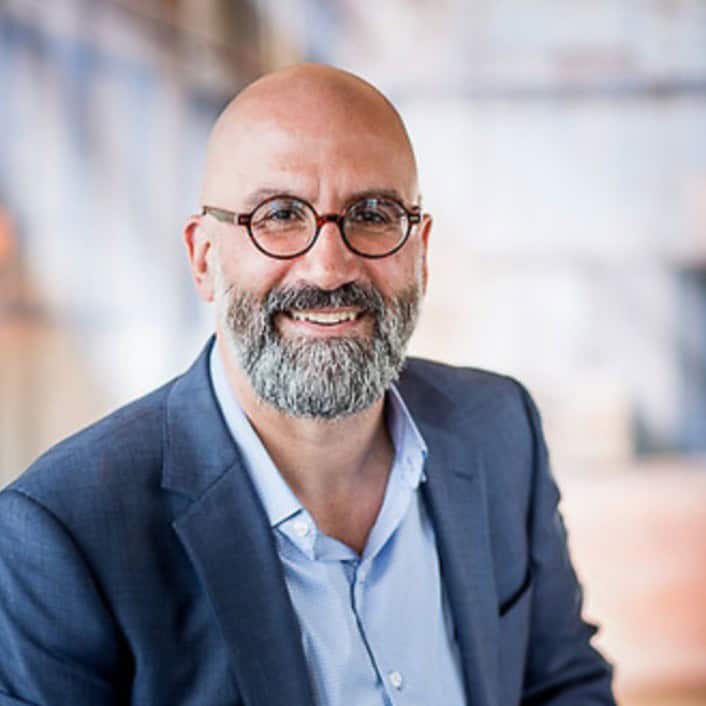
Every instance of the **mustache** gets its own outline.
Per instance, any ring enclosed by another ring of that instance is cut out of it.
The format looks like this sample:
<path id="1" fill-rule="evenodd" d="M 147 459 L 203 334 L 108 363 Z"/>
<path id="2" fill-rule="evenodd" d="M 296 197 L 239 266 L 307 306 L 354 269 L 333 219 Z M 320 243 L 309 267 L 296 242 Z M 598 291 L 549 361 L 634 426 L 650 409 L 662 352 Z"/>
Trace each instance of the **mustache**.
<path id="1" fill-rule="evenodd" d="M 270 290 L 265 297 L 262 306 L 263 312 L 269 317 L 281 312 L 287 311 L 322 308 L 355 307 L 378 316 L 384 313 L 385 305 L 384 298 L 376 288 L 371 285 L 363 285 L 356 283 L 348 283 L 332 290 L 327 290 L 311 285 L 304 285 L 297 287 L 284 287 Z"/>

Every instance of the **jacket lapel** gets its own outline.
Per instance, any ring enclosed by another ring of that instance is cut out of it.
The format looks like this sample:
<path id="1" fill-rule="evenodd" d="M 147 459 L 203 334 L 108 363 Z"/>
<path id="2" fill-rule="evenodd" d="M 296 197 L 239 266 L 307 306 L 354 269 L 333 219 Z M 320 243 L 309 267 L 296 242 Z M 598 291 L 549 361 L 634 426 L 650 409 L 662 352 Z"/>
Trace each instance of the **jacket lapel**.
<path id="1" fill-rule="evenodd" d="M 210 384 L 208 365 L 209 344 L 191 369 L 173 385 L 168 398 L 165 427 L 165 460 L 163 472 L 163 487 L 191 498 L 191 503 L 173 524 L 210 601 L 232 660 L 238 689 L 247 706 L 311 706 L 313 699 L 297 621 L 288 593 L 269 524 L 256 493 L 218 409 Z"/>
<path id="2" fill-rule="evenodd" d="M 427 444 L 429 452 L 426 465 L 427 482 L 421 486 L 434 526 L 443 579 L 454 621 L 455 630 L 462 661 L 468 703 L 474 706 L 498 706 L 498 623 L 497 600 L 489 533 L 489 523 L 483 463 L 479 435 L 474 440 L 473 424 L 467 419 L 464 434 L 449 432 L 454 403 L 421 379 L 415 379 L 412 385 L 406 385 L 403 377 L 401 390 Z"/>

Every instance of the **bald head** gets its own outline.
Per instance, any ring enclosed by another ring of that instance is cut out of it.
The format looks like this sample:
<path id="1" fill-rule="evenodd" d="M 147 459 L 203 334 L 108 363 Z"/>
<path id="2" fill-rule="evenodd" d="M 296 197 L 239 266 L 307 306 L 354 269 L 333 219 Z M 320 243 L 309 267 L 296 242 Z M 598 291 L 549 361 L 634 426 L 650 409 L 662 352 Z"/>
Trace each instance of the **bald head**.
<path id="1" fill-rule="evenodd" d="M 232 202 L 233 193 L 245 172 L 253 168 L 252 162 L 258 159 L 257 146 L 273 147 L 284 135 L 324 159 L 341 158 L 355 150 L 355 140 L 360 141 L 360 149 L 370 149 L 371 144 L 363 141 L 363 137 L 374 136 L 379 150 L 385 150 L 387 159 L 395 160 L 406 173 L 413 191 L 417 188 L 416 164 L 410 140 L 400 116 L 389 100 L 372 85 L 350 73 L 329 66 L 303 64 L 268 74 L 248 86 L 229 103 L 215 123 L 208 144 L 202 191 L 202 203 L 222 205 Z M 296 169 L 295 156 L 291 155 L 291 169 Z"/>

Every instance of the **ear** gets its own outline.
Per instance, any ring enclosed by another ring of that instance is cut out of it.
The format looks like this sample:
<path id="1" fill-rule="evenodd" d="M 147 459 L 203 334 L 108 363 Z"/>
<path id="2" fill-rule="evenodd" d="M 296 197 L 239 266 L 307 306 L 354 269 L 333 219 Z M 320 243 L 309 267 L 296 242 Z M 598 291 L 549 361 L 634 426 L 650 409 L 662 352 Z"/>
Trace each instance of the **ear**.
<path id="1" fill-rule="evenodd" d="M 422 268 L 422 277 L 423 293 L 426 293 L 428 278 L 428 267 L 427 262 L 428 242 L 432 227 L 432 217 L 429 213 L 424 213 L 420 224 Z"/>
<path id="2" fill-rule="evenodd" d="M 214 244 L 212 238 L 202 224 L 200 216 L 194 215 L 189 218 L 185 224 L 183 236 L 187 251 L 191 272 L 199 294 L 204 301 L 210 302 L 214 301 L 214 278 L 210 263 L 209 253 Z"/>

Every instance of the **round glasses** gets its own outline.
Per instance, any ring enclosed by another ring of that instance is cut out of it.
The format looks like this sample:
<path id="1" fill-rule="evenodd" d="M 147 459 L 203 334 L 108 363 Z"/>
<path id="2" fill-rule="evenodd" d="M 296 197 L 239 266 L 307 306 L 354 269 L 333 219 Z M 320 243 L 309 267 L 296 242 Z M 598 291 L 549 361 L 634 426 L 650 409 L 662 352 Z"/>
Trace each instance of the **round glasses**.
<path id="1" fill-rule="evenodd" d="M 347 247 L 357 255 L 368 258 L 382 258 L 397 252 L 406 242 L 413 226 L 421 221 L 421 215 L 418 205 L 409 209 L 395 198 L 378 195 L 365 196 L 349 204 L 340 213 L 318 214 L 312 205 L 303 199 L 279 194 L 265 200 L 249 213 L 238 213 L 210 206 L 203 206 L 202 214 L 209 214 L 223 222 L 245 226 L 254 245 L 264 254 L 277 259 L 290 259 L 302 255 L 312 248 L 324 224 L 330 222 L 337 224 L 342 238 Z"/>

